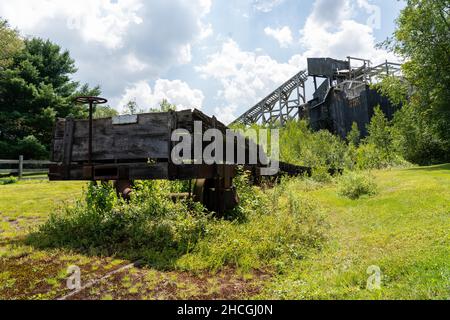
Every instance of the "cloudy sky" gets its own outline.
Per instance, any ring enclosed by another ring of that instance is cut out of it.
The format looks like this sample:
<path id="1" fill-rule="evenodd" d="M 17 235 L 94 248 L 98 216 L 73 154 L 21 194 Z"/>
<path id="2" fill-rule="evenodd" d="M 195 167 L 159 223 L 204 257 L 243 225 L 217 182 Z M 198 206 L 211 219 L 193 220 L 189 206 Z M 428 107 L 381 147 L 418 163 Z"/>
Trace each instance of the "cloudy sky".
<path id="1" fill-rule="evenodd" d="M 390 53 L 375 49 L 375 44 L 383 40 L 394 31 L 394 20 L 404 5 L 402 1 L 370 0 L 81 0 L 77 1 L 57 0 L 0 0 L 0 16 L 7 19 L 12 26 L 19 28 L 24 36 L 36 36 L 50 39 L 70 51 L 76 62 L 79 70 L 75 77 L 79 81 L 101 86 L 104 97 L 108 98 L 112 106 L 120 111 L 127 101 L 135 100 L 142 109 L 147 110 L 158 105 L 161 100 L 165 98 L 178 105 L 179 109 L 195 107 L 228 123 L 252 106 L 306 66 L 306 57 L 331 57 L 344 59 L 349 55 L 371 59 L 375 62 L 396 59 Z"/>

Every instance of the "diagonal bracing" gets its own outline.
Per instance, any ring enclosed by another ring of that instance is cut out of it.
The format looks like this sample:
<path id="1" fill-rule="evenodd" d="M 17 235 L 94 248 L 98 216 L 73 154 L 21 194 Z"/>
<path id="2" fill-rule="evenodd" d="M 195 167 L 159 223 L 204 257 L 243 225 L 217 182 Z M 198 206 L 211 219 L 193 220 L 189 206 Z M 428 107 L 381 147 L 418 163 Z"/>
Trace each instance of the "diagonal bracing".
<path id="1" fill-rule="evenodd" d="M 256 123 L 267 124 L 279 123 L 283 124 L 288 121 L 293 119 L 297 119 L 301 117 L 306 105 L 306 100 L 305 83 L 308 77 L 307 71 L 303 70 L 287 81 L 271 94 L 245 113 L 231 124 L 232 125 L 238 124 L 249 125 Z"/>

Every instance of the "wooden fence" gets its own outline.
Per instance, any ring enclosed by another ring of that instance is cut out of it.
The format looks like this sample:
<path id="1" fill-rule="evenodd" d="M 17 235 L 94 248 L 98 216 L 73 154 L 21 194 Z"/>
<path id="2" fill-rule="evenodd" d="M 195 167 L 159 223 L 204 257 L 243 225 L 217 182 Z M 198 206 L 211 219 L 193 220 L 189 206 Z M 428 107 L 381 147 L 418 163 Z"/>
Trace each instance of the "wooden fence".
<path id="1" fill-rule="evenodd" d="M 0 160 L 0 177 L 16 176 L 20 179 L 25 178 L 30 178 L 38 176 L 44 176 L 48 174 L 48 167 L 53 163 L 49 161 L 33 160 L 24 160 L 21 155 L 18 160 Z"/>

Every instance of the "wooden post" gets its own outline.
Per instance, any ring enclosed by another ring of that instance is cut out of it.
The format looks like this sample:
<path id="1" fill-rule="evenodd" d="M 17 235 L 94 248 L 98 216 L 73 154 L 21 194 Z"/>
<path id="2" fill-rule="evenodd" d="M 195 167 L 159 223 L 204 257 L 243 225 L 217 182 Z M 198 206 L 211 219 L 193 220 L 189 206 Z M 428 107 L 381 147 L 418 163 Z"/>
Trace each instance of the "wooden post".
<path id="1" fill-rule="evenodd" d="M 19 180 L 22 179 L 23 173 L 23 159 L 24 159 L 23 155 L 20 155 L 19 158 L 19 163 L 18 174 Z"/>

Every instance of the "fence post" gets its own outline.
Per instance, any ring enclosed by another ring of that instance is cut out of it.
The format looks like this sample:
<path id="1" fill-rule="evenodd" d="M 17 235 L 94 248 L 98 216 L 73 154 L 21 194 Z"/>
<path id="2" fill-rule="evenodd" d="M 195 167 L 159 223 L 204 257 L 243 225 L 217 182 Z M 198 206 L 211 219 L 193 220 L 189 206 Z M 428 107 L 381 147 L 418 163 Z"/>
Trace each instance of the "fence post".
<path id="1" fill-rule="evenodd" d="M 19 158 L 19 163 L 18 174 L 19 180 L 22 179 L 23 173 L 23 157 L 24 159 L 23 155 L 20 155 Z"/>

